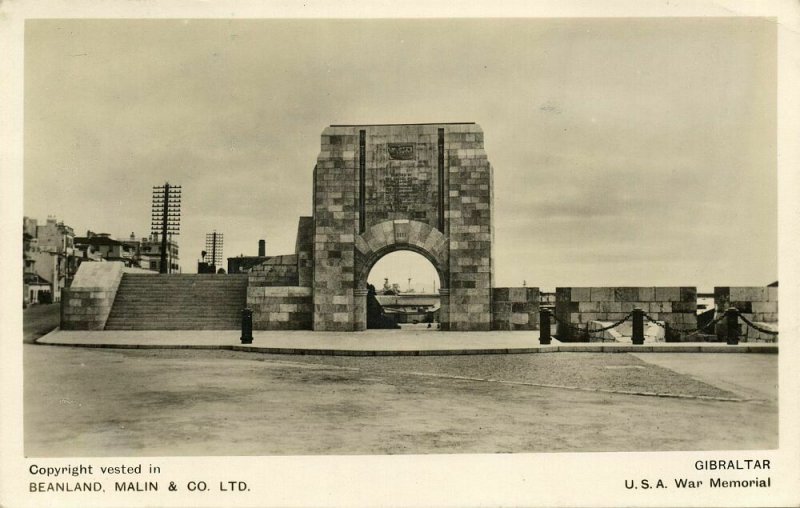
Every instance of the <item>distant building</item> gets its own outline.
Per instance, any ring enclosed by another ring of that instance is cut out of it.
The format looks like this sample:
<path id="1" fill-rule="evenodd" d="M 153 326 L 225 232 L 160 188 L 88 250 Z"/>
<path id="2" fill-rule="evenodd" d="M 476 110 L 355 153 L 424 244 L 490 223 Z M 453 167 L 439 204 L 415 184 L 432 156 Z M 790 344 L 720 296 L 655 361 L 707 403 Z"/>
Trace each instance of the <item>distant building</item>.
<path id="1" fill-rule="evenodd" d="M 138 240 L 133 232 L 127 240 L 112 239 L 108 233 L 95 233 L 88 230 L 86 236 L 75 239 L 78 258 L 80 262 L 91 261 L 120 261 L 127 267 L 136 267 L 151 271 L 160 272 L 161 250 L 161 243 L 156 235 Z M 178 243 L 171 240 L 168 243 L 168 261 L 171 267 L 170 273 L 180 272 Z"/>
<path id="2" fill-rule="evenodd" d="M 159 235 L 155 234 L 147 238 L 142 238 L 139 245 L 140 267 L 152 271 L 160 272 L 161 264 L 161 241 Z M 176 240 L 168 239 L 167 244 L 167 261 L 169 268 L 168 273 L 178 273 L 181 271 L 179 261 L 179 248 Z"/>
<path id="3" fill-rule="evenodd" d="M 74 232 L 72 228 L 59 221 L 54 217 L 49 217 L 44 225 L 39 225 L 35 218 L 23 217 L 23 300 L 24 304 L 48 301 L 56 302 L 60 301 L 62 288 L 69 286 L 77 268 L 77 262 L 74 249 Z"/>
<path id="4" fill-rule="evenodd" d="M 265 256 L 266 247 L 264 239 L 260 240 L 259 239 L 258 256 L 247 256 L 241 255 L 237 257 L 231 257 L 227 258 L 228 264 L 227 274 L 233 274 L 248 273 L 250 269 L 270 259 L 273 256 Z"/>
<path id="5" fill-rule="evenodd" d="M 137 266 L 136 252 L 137 248 L 128 243 L 113 239 L 108 233 L 95 233 L 91 231 L 87 231 L 86 237 L 75 237 L 75 246 L 81 261 L 97 261 L 101 260 L 122 262 L 126 267 Z"/>
<path id="6" fill-rule="evenodd" d="M 23 277 L 23 284 L 24 290 L 23 301 L 25 306 L 32 303 L 52 303 L 52 299 L 51 282 L 44 279 L 36 273 L 26 273 Z"/>

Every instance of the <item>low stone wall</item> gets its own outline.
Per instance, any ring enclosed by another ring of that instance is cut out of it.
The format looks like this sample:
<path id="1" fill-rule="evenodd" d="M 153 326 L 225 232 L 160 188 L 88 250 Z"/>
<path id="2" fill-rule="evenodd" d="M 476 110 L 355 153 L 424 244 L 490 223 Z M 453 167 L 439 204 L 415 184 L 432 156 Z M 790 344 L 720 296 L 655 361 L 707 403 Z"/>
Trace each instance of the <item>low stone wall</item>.
<path id="1" fill-rule="evenodd" d="M 736 308 L 746 318 L 755 323 L 767 324 L 766 328 L 776 331 L 779 319 L 778 310 L 778 287 L 714 287 L 714 294 L 715 305 L 717 313 L 723 312 L 730 307 Z M 777 336 L 760 332 L 740 322 L 740 342 L 777 342 Z M 716 330 L 721 340 L 724 336 L 724 323 L 719 323 Z"/>
<path id="2" fill-rule="evenodd" d="M 722 311 L 729 307 L 735 307 L 746 317 L 752 321 L 778 323 L 778 287 L 714 287 L 715 306 Z"/>
<path id="3" fill-rule="evenodd" d="M 247 291 L 247 305 L 253 312 L 253 330 L 311 330 L 313 310 L 312 291 L 310 287 L 298 287 L 254 286 L 250 285 Z"/>
<path id="4" fill-rule="evenodd" d="M 61 312 L 61 328 L 65 330 L 100 330 L 104 329 L 116 295 L 124 271 L 123 262 L 84 262 L 80 266 L 70 287 L 62 289 Z"/>
<path id="5" fill-rule="evenodd" d="M 492 330 L 537 330 L 539 325 L 539 289 L 532 287 L 512 287 L 508 288 L 492 288 Z"/>
<path id="6" fill-rule="evenodd" d="M 298 225 L 298 229 L 296 238 L 295 251 L 297 255 L 298 283 L 301 286 L 306 286 L 311 287 L 313 284 L 313 255 L 314 247 L 313 243 L 314 237 L 314 226 L 313 217 L 300 217 Z"/>
<path id="7" fill-rule="evenodd" d="M 282 255 L 273 257 L 262 263 L 253 267 L 249 273 L 249 286 L 298 286 L 298 259 L 297 255 Z"/>
<path id="8" fill-rule="evenodd" d="M 623 318 L 635 308 L 640 308 L 654 320 L 663 321 L 675 329 L 692 329 L 697 327 L 696 309 L 697 305 L 697 293 L 695 287 L 556 287 L 556 305 L 555 314 L 561 321 L 575 325 L 585 325 L 594 321 L 614 322 Z M 578 338 L 574 330 L 559 324 L 557 335 L 561 341 L 574 341 Z M 666 340 L 677 340 L 677 336 L 672 334 Z"/>

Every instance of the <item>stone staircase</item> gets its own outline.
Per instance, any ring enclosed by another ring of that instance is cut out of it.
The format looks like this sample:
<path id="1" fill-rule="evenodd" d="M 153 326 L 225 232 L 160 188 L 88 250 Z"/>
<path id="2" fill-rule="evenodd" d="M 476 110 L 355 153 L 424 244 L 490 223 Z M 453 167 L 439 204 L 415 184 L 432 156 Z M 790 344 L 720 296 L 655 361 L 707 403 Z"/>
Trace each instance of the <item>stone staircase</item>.
<path id="1" fill-rule="evenodd" d="M 110 330 L 210 330 L 239 329 L 241 325 L 241 311 L 246 305 L 248 275 L 182 274 L 135 274 L 125 273 L 122 278 L 105 329 Z"/>

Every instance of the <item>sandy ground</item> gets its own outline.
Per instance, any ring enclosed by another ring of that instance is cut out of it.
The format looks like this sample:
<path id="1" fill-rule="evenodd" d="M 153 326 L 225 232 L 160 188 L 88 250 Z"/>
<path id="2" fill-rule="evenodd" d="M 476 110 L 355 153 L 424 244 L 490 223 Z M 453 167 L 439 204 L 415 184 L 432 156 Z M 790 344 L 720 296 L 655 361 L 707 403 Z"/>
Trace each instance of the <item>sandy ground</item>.
<path id="1" fill-rule="evenodd" d="M 777 405 L 770 389 L 758 388 L 747 393 L 757 400 L 734 402 L 582 391 L 596 389 L 618 391 L 635 390 L 695 397 L 740 397 L 743 391 L 705 377 L 734 378 L 745 363 L 762 377 L 777 379 L 777 355 L 694 355 L 697 365 L 682 368 L 703 371 L 705 365 L 715 365 L 716 373 L 704 376 L 644 360 L 630 354 L 574 353 L 456 357 L 400 357 L 362 358 L 271 355 L 221 351 L 169 350 L 105 350 L 25 344 L 24 348 L 25 454 L 30 456 L 243 455 L 442 453 L 695 450 L 773 448 L 777 446 Z M 571 386 L 579 389 L 547 388 L 541 384 Z"/>

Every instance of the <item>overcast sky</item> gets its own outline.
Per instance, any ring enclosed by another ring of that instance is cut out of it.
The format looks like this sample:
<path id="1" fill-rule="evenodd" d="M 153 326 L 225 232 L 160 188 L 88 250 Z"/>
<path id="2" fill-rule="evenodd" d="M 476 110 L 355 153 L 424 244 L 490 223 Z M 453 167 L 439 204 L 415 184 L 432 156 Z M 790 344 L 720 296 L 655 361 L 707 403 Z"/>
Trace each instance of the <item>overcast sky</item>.
<path id="1" fill-rule="evenodd" d="M 776 37 L 773 22 L 751 18 L 681 19 L 333 20 L 38 20 L 26 22 L 24 213 L 42 221 L 54 214 L 82 235 L 89 229 L 122 237 L 149 234 L 151 187 L 166 181 L 183 186 L 183 221 L 179 239 L 183 272 L 194 272 L 208 231 L 224 233 L 224 256 L 256 255 L 258 238 L 266 238 L 268 255 L 293 253 L 298 216 L 311 215 L 312 175 L 323 127 L 333 124 L 476 121 L 483 127 L 487 154 L 494 170 L 495 286 L 623 285 L 763 285 L 777 279 L 776 86 Z M 398 268 L 396 281 L 406 286 L 406 268 Z"/>

